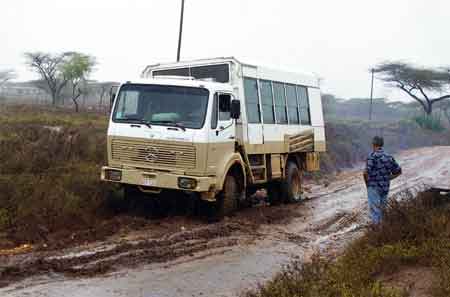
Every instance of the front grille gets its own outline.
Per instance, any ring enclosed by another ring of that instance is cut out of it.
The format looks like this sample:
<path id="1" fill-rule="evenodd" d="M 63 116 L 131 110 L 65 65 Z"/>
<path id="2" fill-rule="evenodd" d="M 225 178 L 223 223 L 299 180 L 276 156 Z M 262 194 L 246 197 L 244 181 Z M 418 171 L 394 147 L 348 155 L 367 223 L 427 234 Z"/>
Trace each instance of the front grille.
<path id="1" fill-rule="evenodd" d="M 114 139 L 112 141 L 112 159 L 115 161 L 119 161 L 124 163 L 143 164 L 157 167 L 168 168 L 195 168 L 196 164 L 196 151 L 194 146 L 190 145 L 158 142 L 154 141 L 134 141 Z"/>

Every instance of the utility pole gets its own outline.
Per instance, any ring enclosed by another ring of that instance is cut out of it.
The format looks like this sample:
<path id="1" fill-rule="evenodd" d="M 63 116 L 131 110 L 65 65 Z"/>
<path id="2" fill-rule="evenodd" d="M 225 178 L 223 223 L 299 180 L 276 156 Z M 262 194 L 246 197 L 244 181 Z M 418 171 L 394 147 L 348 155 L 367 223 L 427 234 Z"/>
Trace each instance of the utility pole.
<path id="1" fill-rule="evenodd" d="M 182 0 L 181 11 L 180 21 L 179 36 L 178 46 L 177 57 L 177 62 L 181 61 L 180 60 L 180 53 L 181 49 L 182 35 L 183 28 L 184 12 L 184 6 L 185 0 Z"/>
<path id="2" fill-rule="evenodd" d="M 370 102 L 370 106 L 369 117 L 369 121 L 373 120 L 372 119 L 373 100 L 373 96 L 374 80 L 374 71 L 375 71 L 372 67 L 371 72 L 371 85 Z"/>

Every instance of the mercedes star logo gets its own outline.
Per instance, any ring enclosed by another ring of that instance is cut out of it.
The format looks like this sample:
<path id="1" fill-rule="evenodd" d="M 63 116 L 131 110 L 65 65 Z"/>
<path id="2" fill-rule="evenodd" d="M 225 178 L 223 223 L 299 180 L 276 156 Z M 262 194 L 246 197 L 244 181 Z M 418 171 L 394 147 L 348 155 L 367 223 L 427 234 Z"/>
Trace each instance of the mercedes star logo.
<path id="1" fill-rule="evenodd" d="M 154 162 L 158 160 L 158 154 L 159 152 L 156 148 L 152 147 L 151 147 L 146 149 L 146 154 L 147 154 L 145 158 L 148 162 Z"/>

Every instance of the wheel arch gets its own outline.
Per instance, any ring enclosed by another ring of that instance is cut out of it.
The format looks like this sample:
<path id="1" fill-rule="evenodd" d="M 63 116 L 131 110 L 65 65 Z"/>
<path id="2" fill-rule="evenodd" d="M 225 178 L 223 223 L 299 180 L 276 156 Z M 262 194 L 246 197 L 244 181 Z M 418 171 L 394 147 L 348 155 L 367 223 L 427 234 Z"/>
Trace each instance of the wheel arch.
<path id="1" fill-rule="evenodd" d="M 224 185 L 226 176 L 231 172 L 232 172 L 234 176 L 238 177 L 239 186 L 241 187 L 241 191 L 245 189 L 247 184 L 244 162 L 239 154 L 234 154 L 233 156 L 227 163 L 224 170 L 218 179 L 217 188 L 218 191 L 222 190 Z"/>

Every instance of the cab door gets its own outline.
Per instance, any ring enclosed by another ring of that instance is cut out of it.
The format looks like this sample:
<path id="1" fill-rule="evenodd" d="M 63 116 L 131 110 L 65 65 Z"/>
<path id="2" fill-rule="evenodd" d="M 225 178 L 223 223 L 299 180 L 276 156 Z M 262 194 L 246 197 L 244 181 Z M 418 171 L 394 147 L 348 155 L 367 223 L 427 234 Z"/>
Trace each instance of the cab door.
<path id="1" fill-rule="evenodd" d="M 208 172 L 215 175 L 217 171 L 227 164 L 225 164 L 230 156 L 234 151 L 234 147 L 236 134 L 235 124 L 231 116 L 231 102 L 233 99 L 233 95 L 229 93 L 221 93 L 219 92 L 214 95 L 209 133 L 208 156 Z"/>

